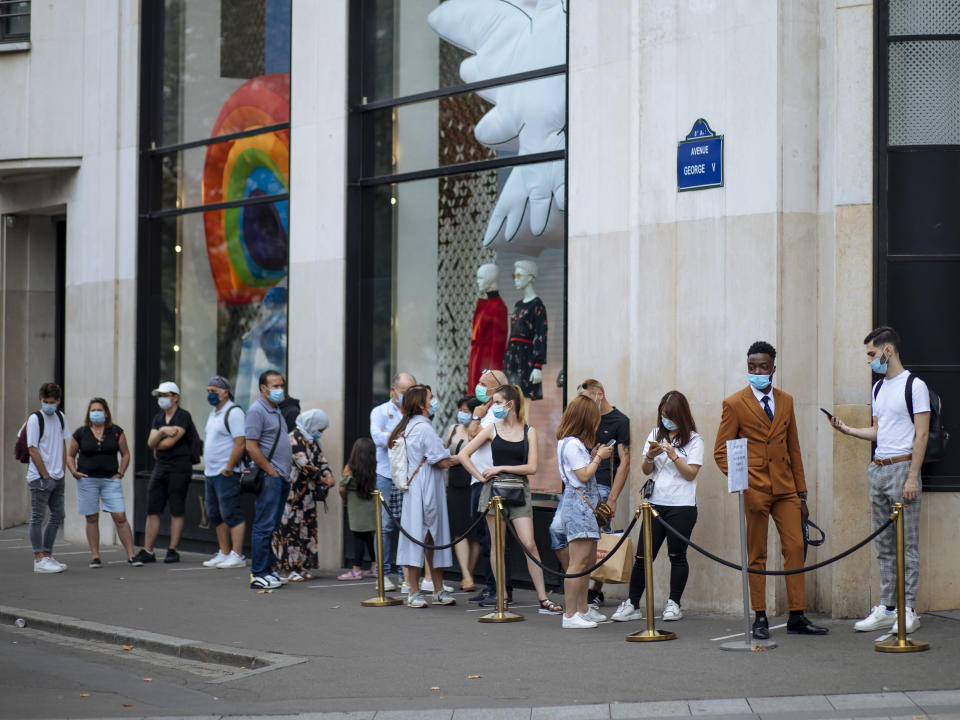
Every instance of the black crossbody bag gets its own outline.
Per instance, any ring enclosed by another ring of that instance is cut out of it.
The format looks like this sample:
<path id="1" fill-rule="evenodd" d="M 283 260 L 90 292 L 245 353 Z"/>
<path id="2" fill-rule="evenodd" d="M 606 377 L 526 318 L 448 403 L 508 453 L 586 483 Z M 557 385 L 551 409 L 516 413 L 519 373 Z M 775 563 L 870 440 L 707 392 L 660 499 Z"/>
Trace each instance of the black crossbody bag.
<path id="1" fill-rule="evenodd" d="M 264 470 L 254 463 L 246 468 L 240 476 L 239 485 L 241 493 L 260 494 L 263 483 Z M 277 433 L 269 454 L 266 457 L 267 462 L 270 462 L 277 446 L 281 432 L 281 422 L 278 418 L 278 428 Z"/>
<path id="2" fill-rule="evenodd" d="M 499 496 L 503 505 L 509 507 L 521 507 L 526 504 L 525 495 L 525 485 L 528 479 L 524 476 L 508 473 L 501 473 L 491 480 L 491 496 Z M 524 424 L 523 452 L 525 464 L 528 459 L 528 426 Z"/>

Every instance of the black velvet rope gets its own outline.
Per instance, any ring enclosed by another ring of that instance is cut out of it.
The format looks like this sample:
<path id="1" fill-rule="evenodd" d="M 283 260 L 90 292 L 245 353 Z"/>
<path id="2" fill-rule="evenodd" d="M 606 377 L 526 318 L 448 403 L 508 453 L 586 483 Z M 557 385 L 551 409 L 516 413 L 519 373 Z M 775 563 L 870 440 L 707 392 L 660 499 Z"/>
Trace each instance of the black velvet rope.
<path id="1" fill-rule="evenodd" d="M 479 525 L 482 520 L 484 520 L 485 515 L 481 514 L 463 534 L 447 544 L 439 545 L 430 545 L 423 542 L 414 537 L 404 529 L 399 518 L 396 517 L 390 510 L 388 505 L 380 495 L 380 502 L 382 506 L 393 520 L 395 524 L 403 535 L 416 544 L 428 550 L 442 550 L 451 548 L 469 536 Z"/>

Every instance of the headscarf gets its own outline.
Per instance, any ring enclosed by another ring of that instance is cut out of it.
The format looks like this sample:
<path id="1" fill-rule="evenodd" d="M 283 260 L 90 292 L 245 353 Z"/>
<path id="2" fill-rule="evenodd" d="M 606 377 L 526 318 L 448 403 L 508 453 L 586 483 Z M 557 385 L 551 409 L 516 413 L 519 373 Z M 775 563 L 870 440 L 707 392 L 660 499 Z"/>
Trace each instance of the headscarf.
<path id="1" fill-rule="evenodd" d="M 296 419 L 296 426 L 305 438 L 312 441 L 312 437 L 313 433 L 321 432 L 328 428 L 329 424 L 329 420 L 327 415 L 322 409 L 310 409 L 299 414 Z"/>

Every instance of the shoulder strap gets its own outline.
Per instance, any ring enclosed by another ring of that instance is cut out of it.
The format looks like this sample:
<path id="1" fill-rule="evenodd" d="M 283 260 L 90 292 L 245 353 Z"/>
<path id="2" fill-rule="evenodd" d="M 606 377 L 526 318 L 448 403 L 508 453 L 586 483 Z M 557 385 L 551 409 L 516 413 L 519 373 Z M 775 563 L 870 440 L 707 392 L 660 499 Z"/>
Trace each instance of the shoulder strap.
<path id="1" fill-rule="evenodd" d="M 278 417 L 278 427 L 276 435 L 272 446 L 270 452 L 266 457 L 268 464 L 272 458 L 278 444 L 279 438 L 281 433 L 282 425 Z"/>
<path id="2" fill-rule="evenodd" d="M 57 415 L 61 427 L 61 431 L 65 428 L 65 423 L 63 415 L 61 411 L 57 411 L 56 415 Z"/>
<path id="3" fill-rule="evenodd" d="M 881 386 L 883 382 L 883 377 L 874 384 L 873 391 L 873 397 L 876 401 Z"/>
<path id="4" fill-rule="evenodd" d="M 912 386 L 916 376 L 910 373 L 905 384 L 905 398 L 906 406 L 912 422 L 914 421 L 914 417 L 912 393 Z"/>
<path id="5" fill-rule="evenodd" d="M 33 414 L 37 417 L 39 433 L 38 434 L 38 442 L 42 438 L 44 431 L 45 427 L 45 423 L 43 415 L 40 411 L 35 411 Z"/>
<path id="6" fill-rule="evenodd" d="M 595 514 L 596 511 L 594 507 L 580 490 L 580 489 L 575 486 L 571 484 L 571 486 L 580 496 Z"/>
<path id="7" fill-rule="evenodd" d="M 529 449 L 528 440 L 528 434 L 529 426 L 524 423 L 523 449 L 523 456 L 525 465 L 528 461 L 528 453 Z"/>
<path id="8" fill-rule="evenodd" d="M 228 433 L 232 435 L 229 424 L 229 416 L 231 412 L 239 406 L 235 404 L 229 407 L 224 417 L 224 421 L 225 427 Z"/>

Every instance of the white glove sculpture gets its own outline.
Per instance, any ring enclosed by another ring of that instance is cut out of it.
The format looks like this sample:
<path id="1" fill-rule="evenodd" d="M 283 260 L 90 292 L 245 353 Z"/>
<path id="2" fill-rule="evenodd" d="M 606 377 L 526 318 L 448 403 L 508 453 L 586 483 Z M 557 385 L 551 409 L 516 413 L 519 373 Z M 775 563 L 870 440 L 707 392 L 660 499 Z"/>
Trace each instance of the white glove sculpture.
<path id="1" fill-rule="evenodd" d="M 428 23 L 444 40 L 474 54 L 461 62 L 460 75 L 466 83 L 566 63 L 566 6 L 564 0 L 542 0 L 512 3 L 495 0 L 447 0 L 429 13 Z M 479 142 L 493 149 L 523 154 L 560 150 L 565 147 L 565 76 L 558 76 L 480 91 L 479 95 L 495 105 L 476 125 L 475 136 Z M 537 238 L 537 246 L 559 245 L 562 240 L 562 223 L 559 216 L 564 210 L 564 161 L 514 167 L 500 194 L 485 232 L 484 245 Z M 520 227 L 529 205 L 528 228 Z"/>

